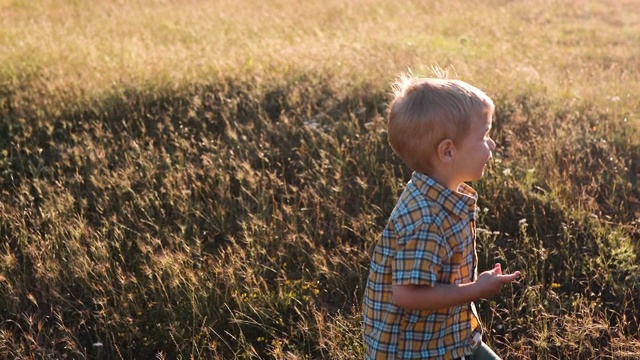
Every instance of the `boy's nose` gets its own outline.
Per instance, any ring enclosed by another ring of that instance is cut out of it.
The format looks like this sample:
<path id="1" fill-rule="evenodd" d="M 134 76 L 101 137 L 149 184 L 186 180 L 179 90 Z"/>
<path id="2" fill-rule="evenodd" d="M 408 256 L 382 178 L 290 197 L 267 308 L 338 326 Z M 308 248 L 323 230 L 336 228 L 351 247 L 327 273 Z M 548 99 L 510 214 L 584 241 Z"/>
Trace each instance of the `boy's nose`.
<path id="1" fill-rule="evenodd" d="M 489 141 L 490 149 L 493 150 L 496 148 L 496 144 L 492 138 L 489 138 Z"/>

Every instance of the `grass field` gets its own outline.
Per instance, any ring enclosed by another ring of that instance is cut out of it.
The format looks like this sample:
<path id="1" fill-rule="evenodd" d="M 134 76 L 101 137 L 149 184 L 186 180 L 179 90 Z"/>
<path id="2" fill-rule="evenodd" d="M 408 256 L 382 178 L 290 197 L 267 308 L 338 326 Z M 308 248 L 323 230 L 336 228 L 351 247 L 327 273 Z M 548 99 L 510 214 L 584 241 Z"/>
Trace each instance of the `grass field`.
<path id="1" fill-rule="evenodd" d="M 486 91 L 497 102 L 493 136 L 499 146 L 487 176 L 472 185 L 479 191 L 478 251 L 481 271 L 498 262 L 525 275 L 523 280 L 479 305 L 488 343 L 506 359 L 640 359 L 640 96 L 640 14 L 638 1 L 394 1 L 370 0 L 307 2 L 288 0 L 152 1 L 0 0 L 0 359 L 362 359 L 360 304 L 372 248 L 409 174 L 387 145 L 385 118 L 391 80 L 407 69 L 426 77 L 434 64 Z"/>

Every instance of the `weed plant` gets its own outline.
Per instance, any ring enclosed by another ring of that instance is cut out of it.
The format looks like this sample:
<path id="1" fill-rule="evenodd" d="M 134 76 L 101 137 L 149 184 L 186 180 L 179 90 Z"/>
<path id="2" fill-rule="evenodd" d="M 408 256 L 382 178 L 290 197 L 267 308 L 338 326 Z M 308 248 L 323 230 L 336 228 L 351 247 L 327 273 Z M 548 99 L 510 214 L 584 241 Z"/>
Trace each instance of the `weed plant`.
<path id="1" fill-rule="evenodd" d="M 6 357 L 167 358 L 356 358 L 361 356 L 359 307 L 372 247 L 408 174 L 386 145 L 384 114 L 386 89 L 365 86 L 342 98 L 321 73 L 292 79 L 275 79 L 263 87 L 230 79 L 161 92 L 128 90 L 100 101 L 94 106 L 49 117 L 19 113 L 14 105 L 4 108 L 2 183 L 2 312 L 1 351 Z M 638 270 L 637 175 L 640 159 L 638 129 L 617 121 L 588 108 L 554 114 L 540 95 L 527 94 L 497 99 L 495 136 L 501 147 L 488 177 L 475 184 L 481 194 L 480 268 L 487 268 L 496 260 L 525 273 L 524 280 L 481 306 L 491 343 L 510 358 L 586 358 L 638 354 Z"/>
<path id="2" fill-rule="evenodd" d="M 0 80 L 0 359 L 362 359 L 360 307 L 372 249 L 409 174 L 387 145 L 385 120 L 390 78 L 433 48 L 435 62 L 455 54 L 457 69 L 491 94 L 497 104 L 493 135 L 498 145 L 488 176 L 473 184 L 480 194 L 478 229 L 479 268 L 486 269 L 499 260 L 506 269 L 523 271 L 524 278 L 494 298 L 478 302 L 489 343 L 506 359 L 632 359 L 640 357 L 640 185 L 640 120 L 631 90 L 637 85 L 635 56 L 638 31 L 630 2 L 567 2 L 548 11 L 545 2 L 526 5 L 493 1 L 480 5 L 474 15 L 464 11 L 467 1 L 409 7 L 407 2 L 327 2 L 323 7 L 274 1 L 243 11 L 243 2 L 222 2 L 199 7 L 190 2 L 141 2 L 136 6 L 104 1 L 94 8 L 82 2 L 15 2 L 2 4 L 2 70 Z M 433 21 L 414 32 L 399 21 L 419 13 Z M 519 38 L 524 25 L 548 24 L 539 37 Z M 535 47 L 550 49 L 547 60 L 521 55 Z M 53 34 L 18 38 L 18 30 L 31 34 L 47 23 Z M 214 56 L 227 50 L 224 60 L 208 61 L 191 53 Z M 484 42 L 502 43 L 497 52 L 485 51 Z M 264 19 L 279 15 L 285 25 L 271 25 Z M 495 18 L 511 19 L 492 28 Z M 208 33 L 225 34 L 215 43 Z M 104 21 L 104 34 L 96 25 Z"/>

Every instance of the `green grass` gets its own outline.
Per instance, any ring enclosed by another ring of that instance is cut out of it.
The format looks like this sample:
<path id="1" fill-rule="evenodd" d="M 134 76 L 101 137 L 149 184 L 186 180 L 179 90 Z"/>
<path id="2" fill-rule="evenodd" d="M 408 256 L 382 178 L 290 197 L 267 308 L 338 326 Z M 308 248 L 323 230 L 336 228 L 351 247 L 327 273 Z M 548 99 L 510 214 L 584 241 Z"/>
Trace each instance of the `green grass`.
<path id="1" fill-rule="evenodd" d="M 408 68 L 425 76 L 436 63 L 449 69 L 449 73 L 486 90 L 497 103 L 493 137 L 499 145 L 488 176 L 472 185 L 481 193 L 478 248 L 481 270 L 500 260 L 508 270 L 522 270 L 525 279 L 479 305 L 490 345 L 506 359 L 639 358 L 640 224 L 640 125 L 638 89 L 640 22 L 634 1 L 507 2 L 503 1 L 430 3 L 370 1 L 308 3 L 224 1 L 205 3 L 186 1 L 94 2 L 84 1 L 0 1 L 0 304 L 0 357 L 15 359 L 137 359 L 362 358 L 360 303 L 371 250 L 409 174 L 386 144 L 385 114 L 391 79 Z"/>

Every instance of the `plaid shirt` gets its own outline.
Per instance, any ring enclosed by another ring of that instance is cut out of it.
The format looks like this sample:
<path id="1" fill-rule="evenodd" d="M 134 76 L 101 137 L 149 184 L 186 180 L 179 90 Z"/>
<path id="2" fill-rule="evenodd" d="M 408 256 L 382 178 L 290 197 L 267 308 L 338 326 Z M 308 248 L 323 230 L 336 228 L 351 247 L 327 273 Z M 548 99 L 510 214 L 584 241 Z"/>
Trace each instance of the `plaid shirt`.
<path id="1" fill-rule="evenodd" d="M 400 197 L 374 250 L 363 305 L 363 325 L 366 359 L 452 359 L 471 354 L 472 348 L 477 345 L 482 333 L 474 303 L 431 311 L 410 311 L 395 305 L 392 299 L 392 285 L 408 285 L 433 286 L 437 283 L 444 284 L 459 284 L 473 282 L 477 277 L 477 256 L 475 248 L 475 212 L 477 193 L 469 186 L 462 183 L 457 192 L 451 191 L 424 174 L 414 172 L 411 179 Z"/>

